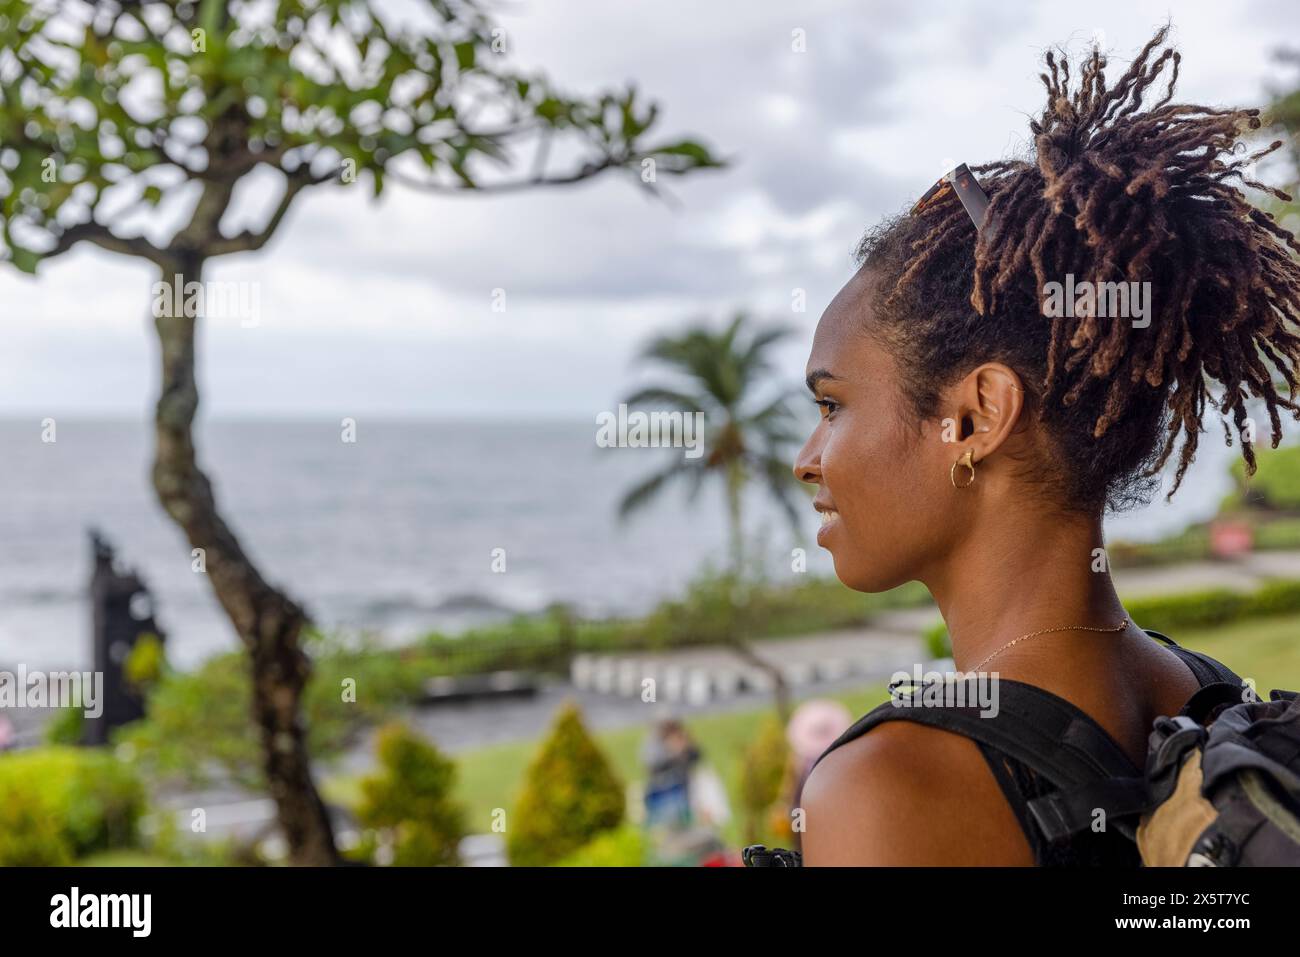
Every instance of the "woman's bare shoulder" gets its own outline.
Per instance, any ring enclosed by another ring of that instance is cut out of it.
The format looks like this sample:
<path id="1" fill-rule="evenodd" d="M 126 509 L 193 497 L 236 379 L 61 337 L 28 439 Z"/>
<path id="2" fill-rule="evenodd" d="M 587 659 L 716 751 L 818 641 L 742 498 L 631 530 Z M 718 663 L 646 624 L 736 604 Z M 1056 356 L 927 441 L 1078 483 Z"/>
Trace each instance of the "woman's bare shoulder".
<path id="1" fill-rule="evenodd" d="M 1033 865 L 1033 855 L 1014 815 L 976 743 L 957 734 L 902 720 L 886 722 L 823 757 L 805 784 L 801 797 L 805 828 L 801 842 L 805 866 L 878 866 Z"/>

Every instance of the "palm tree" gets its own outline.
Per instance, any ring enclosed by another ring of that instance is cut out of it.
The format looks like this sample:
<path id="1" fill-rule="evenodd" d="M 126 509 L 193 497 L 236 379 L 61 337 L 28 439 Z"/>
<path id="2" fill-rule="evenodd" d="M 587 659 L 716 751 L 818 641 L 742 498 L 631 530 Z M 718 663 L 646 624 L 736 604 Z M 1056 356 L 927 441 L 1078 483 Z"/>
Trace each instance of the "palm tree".
<path id="1" fill-rule="evenodd" d="M 798 532 L 795 490 L 800 486 L 793 476 L 789 452 L 798 441 L 788 388 L 761 398 L 762 387 L 770 380 L 772 347 L 794 330 L 783 326 L 756 326 L 741 312 L 720 333 L 699 325 L 678 335 L 662 335 L 648 344 L 639 357 L 662 365 L 676 375 L 677 383 L 644 387 L 624 400 L 627 405 L 654 404 L 687 414 L 702 412 L 706 426 L 704 455 L 694 459 L 680 457 L 629 490 L 620 502 L 619 515 L 624 519 L 654 499 L 662 490 L 681 479 L 687 484 L 692 502 L 707 476 L 716 475 L 724 481 L 728 515 L 730 565 L 734 575 L 742 574 L 745 557 L 742 505 L 744 490 L 751 479 L 763 482 Z"/>
<path id="2" fill-rule="evenodd" d="M 732 609 L 725 642 L 742 660 L 766 673 L 772 683 L 776 709 L 784 726 L 790 715 L 790 693 L 780 668 L 758 655 L 747 643 L 749 625 L 742 585 L 745 559 L 742 501 L 745 488 L 752 479 L 763 483 L 783 510 L 798 536 L 797 483 L 791 468 L 790 446 L 798 442 L 795 418 L 789 404 L 791 389 L 764 390 L 772 371 L 770 358 L 773 346 L 793 331 L 783 326 L 754 326 L 742 312 L 720 334 L 700 325 L 681 334 L 657 337 L 643 351 L 640 358 L 659 364 L 674 374 L 675 382 L 640 389 L 625 400 L 627 405 L 654 404 L 687 414 L 702 412 L 705 421 L 704 452 L 699 458 L 676 457 L 672 464 L 630 489 L 620 502 L 620 517 L 625 518 L 652 500 L 667 486 L 684 480 L 693 501 L 707 476 L 717 475 L 724 484 L 728 514 L 730 565 L 729 596 Z"/>

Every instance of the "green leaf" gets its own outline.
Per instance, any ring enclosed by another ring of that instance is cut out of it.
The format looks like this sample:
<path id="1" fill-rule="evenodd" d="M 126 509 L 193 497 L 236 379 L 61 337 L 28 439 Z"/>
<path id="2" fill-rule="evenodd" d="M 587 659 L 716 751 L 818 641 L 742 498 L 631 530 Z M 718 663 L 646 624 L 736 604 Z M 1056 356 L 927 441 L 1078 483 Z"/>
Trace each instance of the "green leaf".
<path id="1" fill-rule="evenodd" d="M 686 140 L 669 146 L 656 148 L 653 152 L 663 155 L 679 155 L 695 160 L 700 166 L 714 166 L 721 165 L 719 161 L 714 158 L 707 148 L 698 142 Z"/>
<path id="2" fill-rule="evenodd" d="M 11 261 L 16 268 L 27 274 L 35 274 L 41 257 L 37 254 L 24 248 L 11 244 L 10 249 Z"/>
<path id="3" fill-rule="evenodd" d="M 552 123 L 565 113 L 565 104 L 557 98 L 549 96 L 537 104 L 534 111 L 537 116 Z"/>

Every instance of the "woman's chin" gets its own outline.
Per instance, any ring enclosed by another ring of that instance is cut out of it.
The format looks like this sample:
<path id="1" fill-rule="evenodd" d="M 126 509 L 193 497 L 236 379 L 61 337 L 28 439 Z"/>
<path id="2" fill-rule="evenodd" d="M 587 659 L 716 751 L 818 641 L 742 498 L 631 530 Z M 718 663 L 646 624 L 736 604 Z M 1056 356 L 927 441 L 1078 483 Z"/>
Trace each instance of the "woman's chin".
<path id="1" fill-rule="evenodd" d="M 850 589 L 865 593 L 878 593 L 887 591 L 902 584 L 907 578 L 891 571 L 880 564 L 869 560 L 861 554 L 851 555 L 844 554 L 844 550 L 830 549 L 837 578 Z"/>

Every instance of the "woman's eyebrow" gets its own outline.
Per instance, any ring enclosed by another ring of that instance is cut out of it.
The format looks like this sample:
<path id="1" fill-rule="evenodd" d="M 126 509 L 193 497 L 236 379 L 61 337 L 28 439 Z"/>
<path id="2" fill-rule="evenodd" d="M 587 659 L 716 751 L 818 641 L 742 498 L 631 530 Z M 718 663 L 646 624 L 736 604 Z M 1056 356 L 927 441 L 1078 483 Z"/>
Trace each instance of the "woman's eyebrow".
<path id="1" fill-rule="evenodd" d="M 806 380 L 807 387 L 810 391 L 815 393 L 819 384 L 824 380 L 840 381 L 839 377 L 824 368 L 818 368 L 808 373 Z"/>

